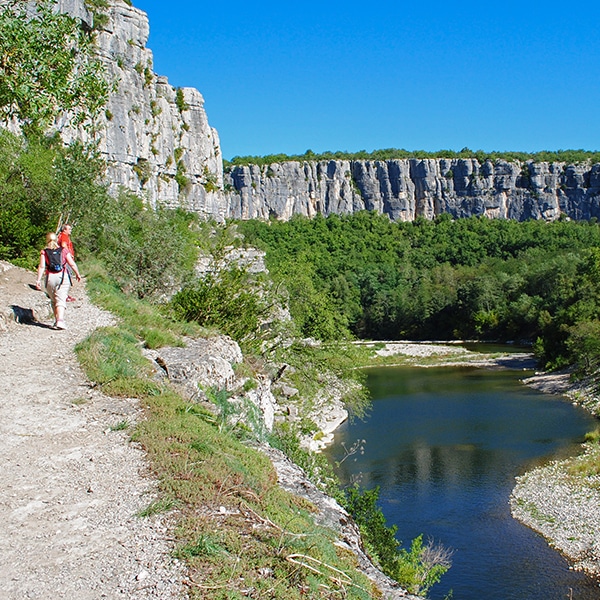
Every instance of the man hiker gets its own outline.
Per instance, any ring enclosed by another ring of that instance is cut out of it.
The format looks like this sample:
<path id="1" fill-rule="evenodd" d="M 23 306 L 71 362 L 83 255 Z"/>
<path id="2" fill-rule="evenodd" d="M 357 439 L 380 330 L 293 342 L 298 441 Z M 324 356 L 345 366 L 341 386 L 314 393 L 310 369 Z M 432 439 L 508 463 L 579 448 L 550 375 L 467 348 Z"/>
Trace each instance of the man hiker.
<path id="1" fill-rule="evenodd" d="M 61 228 L 60 232 L 58 236 L 58 243 L 61 248 L 65 248 L 71 255 L 74 258 L 75 255 L 73 245 L 70 237 L 72 230 L 72 225 L 66 222 Z M 71 302 L 77 299 L 69 295 L 68 295 L 66 299 L 67 302 Z M 67 265 L 67 269 L 71 269 L 69 265 Z"/>

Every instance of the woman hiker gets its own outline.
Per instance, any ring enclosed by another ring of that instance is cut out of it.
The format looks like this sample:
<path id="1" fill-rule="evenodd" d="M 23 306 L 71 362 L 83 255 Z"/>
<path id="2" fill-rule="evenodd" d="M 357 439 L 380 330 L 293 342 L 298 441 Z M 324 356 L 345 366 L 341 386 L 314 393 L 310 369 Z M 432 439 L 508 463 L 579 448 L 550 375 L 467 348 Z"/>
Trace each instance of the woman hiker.
<path id="1" fill-rule="evenodd" d="M 81 278 L 77 265 L 68 249 L 60 247 L 55 233 L 51 232 L 46 235 L 46 247 L 41 251 L 37 277 L 36 288 L 41 291 L 42 278 L 45 274 L 45 291 L 50 299 L 55 319 L 54 328 L 59 329 L 66 329 L 64 318 L 68 294 L 71 284 L 71 275 L 67 266 L 71 268 L 79 282 Z"/>

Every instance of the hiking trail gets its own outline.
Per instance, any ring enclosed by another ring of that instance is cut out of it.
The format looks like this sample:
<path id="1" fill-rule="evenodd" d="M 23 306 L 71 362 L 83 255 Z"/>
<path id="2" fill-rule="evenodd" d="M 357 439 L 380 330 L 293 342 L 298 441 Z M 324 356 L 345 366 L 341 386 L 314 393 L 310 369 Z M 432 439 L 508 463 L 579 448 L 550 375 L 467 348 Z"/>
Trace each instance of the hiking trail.
<path id="1" fill-rule="evenodd" d="M 89 303 L 82 283 L 71 288 L 78 301 L 68 303 L 66 314 L 67 331 L 52 330 L 49 302 L 43 293 L 33 289 L 35 274 L 0 261 L 0 462 L 2 469 L 0 488 L 0 585 L 3 600 L 62 598 L 81 600 L 127 598 L 172 600 L 183 597 L 183 566 L 171 556 L 173 545 L 167 516 L 141 518 L 137 515 L 156 498 L 157 483 L 152 479 L 143 451 L 129 440 L 132 426 L 143 416 L 137 399 L 110 398 L 90 386 L 77 361 L 73 348 L 96 328 L 113 323 L 113 316 Z M 28 321 L 33 311 L 36 321 Z"/>

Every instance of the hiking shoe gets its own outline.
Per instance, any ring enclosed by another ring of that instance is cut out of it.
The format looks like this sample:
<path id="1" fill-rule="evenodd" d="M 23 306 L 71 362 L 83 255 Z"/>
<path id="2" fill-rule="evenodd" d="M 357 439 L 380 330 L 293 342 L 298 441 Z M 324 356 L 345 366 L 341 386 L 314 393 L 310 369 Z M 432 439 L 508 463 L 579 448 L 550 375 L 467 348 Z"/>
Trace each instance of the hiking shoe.
<path id="1" fill-rule="evenodd" d="M 55 324 L 55 329 L 62 330 L 66 330 L 66 326 L 64 322 L 65 321 L 57 321 Z"/>

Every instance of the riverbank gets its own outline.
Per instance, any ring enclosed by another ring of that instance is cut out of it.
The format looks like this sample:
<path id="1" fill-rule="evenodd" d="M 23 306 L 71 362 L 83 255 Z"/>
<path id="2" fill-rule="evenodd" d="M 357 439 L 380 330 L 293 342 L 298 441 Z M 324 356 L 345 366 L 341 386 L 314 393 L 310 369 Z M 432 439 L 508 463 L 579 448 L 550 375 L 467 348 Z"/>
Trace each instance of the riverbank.
<path id="1" fill-rule="evenodd" d="M 382 341 L 370 341 L 366 342 L 354 342 L 354 344 L 368 350 L 372 353 L 368 366 L 384 366 L 388 367 L 408 365 L 423 367 L 446 366 L 466 366 L 496 368 L 506 368 L 531 370 L 535 368 L 536 362 L 531 352 L 486 352 L 469 350 L 463 346 L 461 342 L 441 342 L 399 341 L 390 342 Z"/>
<path id="2" fill-rule="evenodd" d="M 592 576 L 600 577 L 600 443 L 584 443 L 581 455 L 560 461 L 556 461 L 518 477 L 510 499 L 512 516 L 543 536 L 551 546 L 563 554 L 572 564 L 574 569 L 584 571 Z M 508 368 L 530 370 L 536 368 L 533 354 L 520 352 L 484 354 L 474 352 L 456 344 L 403 341 L 399 342 L 371 342 L 361 344 L 373 348 L 383 366 L 411 365 L 424 367 L 439 366 L 470 366 L 488 368 Z M 572 381 L 569 372 L 556 373 L 539 373 L 523 379 L 523 383 L 546 393 L 565 395 L 571 402 L 583 407 L 596 416 L 600 415 L 600 398 L 594 381 Z"/>
<path id="3" fill-rule="evenodd" d="M 596 442 L 583 444 L 583 452 L 577 456 L 540 467 L 517 478 L 517 483 L 511 495 L 510 504 L 513 516 L 543 536 L 551 546 L 561 552 L 572 564 L 574 569 L 583 571 L 600 579 L 600 444 Z M 600 399 L 592 381 L 572 382 L 568 372 L 556 374 L 540 374 L 524 380 L 526 384 L 545 392 L 565 395 L 574 403 L 582 406 L 598 417 L 600 413 Z"/>
<path id="4" fill-rule="evenodd" d="M 77 301 L 67 305 L 67 331 L 56 331 L 50 326 L 49 301 L 34 286 L 35 274 L 0 261 L 0 390 L 4 399 L 0 410 L 0 456 L 7 472 L 0 490 L 0 514 L 6 526 L 0 536 L 0 588 L 8 600 L 51 596 L 89 600 L 123 597 L 132 599 L 221 598 L 225 590 L 231 594 L 294 598 L 310 590 L 309 577 L 336 596 L 416 599 L 378 570 L 365 554 L 360 536 L 349 515 L 334 500 L 317 491 L 281 453 L 241 442 L 226 421 L 227 413 L 207 409 L 203 402 L 188 402 L 171 387 L 153 383 L 152 365 L 142 359 L 138 366 L 139 344 L 130 332 L 137 324 L 131 318 L 126 331 L 118 317 L 91 304 L 82 285 L 74 288 Z M 216 350 L 199 362 L 200 369 L 157 368 L 156 373 L 170 371 L 175 378 L 184 371 L 192 378 L 208 370 L 217 379 L 223 371 L 233 376 L 232 386 L 241 393 L 248 370 L 235 374 L 232 367 L 239 362 L 228 352 L 235 343 L 216 338 L 200 338 L 186 349 L 213 342 Z M 127 367 L 118 384 L 98 367 L 94 384 L 87 379 L 73 351 L 77 344 L 82 365 L 106 366 L 106 358 L 126 358 Z M 252 373 L 258 380 L 246 390 L 248 397 L 262 387 L 260 373 Z M 160 324 L 145 306 L 144 323 Z"/>

